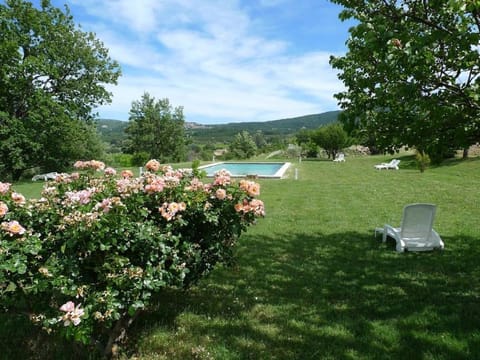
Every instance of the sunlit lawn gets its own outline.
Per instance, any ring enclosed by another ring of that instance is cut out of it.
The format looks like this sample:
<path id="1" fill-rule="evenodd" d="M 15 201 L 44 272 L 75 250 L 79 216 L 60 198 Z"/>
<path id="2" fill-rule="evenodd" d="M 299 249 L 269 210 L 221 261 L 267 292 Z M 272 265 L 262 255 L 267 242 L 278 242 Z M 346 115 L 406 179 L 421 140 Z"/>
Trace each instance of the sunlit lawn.
<path id="1" fill-rule="evenodd" d="M 391 159 L 391 157 L 347 157 L 346 163 L 334 163 L 330 161 L 307 161 L 293 164 L 287 180 L 260 180 L 268 215 L 241 238 L 234 268 L 219 268 L 187 293 L 168 291 L 159 300 L 154 311 L 144 314 L 131 329 L 129 342 L 125 345 L 123 357 L 142 359 L 480 359 L 480 160 L 451 161 L 440 167 L 431 168 L 422 174 L 415 168 L 411 157 L 402 157 L 399 171 L 376 171 L 373 165 Z M 399 225 L 403 205 L 414 202 L 430 202 L 438 205 L 435 227 L 445 241 L 446 250 L 426 253 L 395 253 L 393 243 L 384 244 L 373 236 L 373 229 L 386 223 Z M 72 358 L 67 346 L 50 344 L 24 323 L 10 320 L 0 327 L 0 358 Z M 73 353 L 80 357 L 82 352 L 77 349 Z M 293 175 L 298 168 L 298 181 Z"/>

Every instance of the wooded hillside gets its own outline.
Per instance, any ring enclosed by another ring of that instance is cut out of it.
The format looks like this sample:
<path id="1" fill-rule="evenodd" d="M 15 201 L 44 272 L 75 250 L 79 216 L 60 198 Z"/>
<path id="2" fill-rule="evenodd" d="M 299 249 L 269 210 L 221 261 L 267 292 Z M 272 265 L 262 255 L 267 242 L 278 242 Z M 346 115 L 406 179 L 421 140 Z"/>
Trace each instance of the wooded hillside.
<path id="1" fill-rule="evenodd" d="M 307 115 L 298 117 L 261 122 L 251 122 L 233 123 L 214 125 L 202 125 L 194 123 L 186 123 L 186 132 L 193 143 L 202 144 L 210 142 L 230 142 L 236 134 L 242 131 L 247 131 L 252 134 L 260 131 L 267 137 L 284 136 L 293 135 L 302 128 L 311 129 L 315 129 L 322 125 L 328 124 L 337 121 L 340 111 L 331 111 L 326 113 Z M 124 130 L 128 123 L 127 121 L 123 121 L 110 119 L 100 119 L 98 122 L 98 129 L 102 137 L 103 141 L 116 147 L 120 146 L 125 136 Z"/>

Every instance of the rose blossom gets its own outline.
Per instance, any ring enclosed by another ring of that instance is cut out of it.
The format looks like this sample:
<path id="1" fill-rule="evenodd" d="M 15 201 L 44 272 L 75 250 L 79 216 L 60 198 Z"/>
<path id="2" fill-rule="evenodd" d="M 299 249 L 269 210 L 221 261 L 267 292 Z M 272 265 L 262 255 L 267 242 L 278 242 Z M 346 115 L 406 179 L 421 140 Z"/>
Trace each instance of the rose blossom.
<path id="1" fill-rule="evenodd" d="M 25 228 L 24 228 L 15 220 L 13 220 L 13 221 L 1 223 L 1 228 L 9 233 L 10 236 L 17 235 L 23 235 L 25 232 Z"/>
<path id="2" fill-rule="evenodd" d="M 76 161 L 73 166 L 78 169 L 82 169 L 86 167 L 86 163 L 83 161 L 79 161 L 81 160 L 77 161 Z"/>
<path id="3" fill-rule="evenodd" d="M 262 201 L 258 199 L 254 199 L 249 202 L 250 210 L 250 211 L 255 212 L 253 213 L 257 216 L 265 216 L 265 210 L 263 201 Z"/>
<path id="4" fill-rule="evenodd" d="M 94 207 L 97 209 L 103 209 L 101 210 L 105 213 L 108 213 L 112 207 L 112 202 L 110 198 L 105 198 L 107 199 L 103 199 L 101 203 L 99 203 Z"/>
<path id="5" fill-rule="evenodd" d="M 231 174 L 227 170 L 223 169 L 215 173 L 215 178 L 213 184 L 216 185 L 221 185 L 221 186 L 230 184 L 231 180 Z"/>
<path id="6" fill-rule="evenodd" d="M 164 218 L 168 221 L 172 220 L 175 215 L 180 211 L 184 211 L 186 208 L 186 204 L 183 202 L 178 203 L 174 202 L 170 202 L 172 203 L 164 203 L 160 209 L 159 207 L 159 211 Z"/>
<path id="7" fill-rule="evenodd" d="M 42 274 L 43 276 L 48 277 L 52 277 L 53 275 L 49 272 L 48 268 L 42 267 L 41 266 L 38 270 L 38 272 Z"/>
<path id="8" fill-rule="evenodd" d="M 107 213 L 115 206 L 123 206 L 123 202 L 122 204 L 120 197 L 113 197 L 111 198 L 106 198 L 101 201 L 101 202 L 96 204 L 94 208 L 96 210 L 102 209 L 103 213 Z"/>
<path id="9" fill-rule="evenodd" d="M 69 204 L 73 204 L 78 203 L 83 205 L 88 204 L 93 193 L 93 191 L 91 190 L 81 190 L 79 191 L 69 191 L 65 193 L 67 199 L 67 203 Z"/>
<path id="10" fill-rule="evenodd" d="M 75 307 L 75 304 L 71 301 L 66 302 L 68 303 L 63 304 L 60 308 L 61 312 L 62 311 L 66 313 L 60 318 L 64 322 L 64 326 L 68 326 L 73 323 L 74 326 L 77 326 L 81 321 L 80 317 L 81 318 L 84 314 L 84 310 L 80 308 L 80 304 Z"/>
<path id="11" fill-rule="evenodd" d="M 122 177 L 128 179 L 126 178 L 130 178 L 134 176 L 132 171 L 130 170 L 123 170 L 121 173 L 121 175 Z"/>
<path id="12" fill-rule="evenodd" d="M 101 170 L 103 170 L 105 167 L 105 163 L 95 160 L 91 160 L 89 161 L 77 161 L 74 163 L 74 167 L 78 169 L 86 169 L 91 168 L 98 171 Z"/>
<path id="13" fill-rule="evenodd" d="M 219 188 L 221 189 L 217 189 L 215 194 L 216 198 L 220 200 L 224 200 L 225 199 L 227 194 L 225 189 Z"/>
<path id="14" fill-rule="evenodd" d="M 157 172 L 160 168 L 161 165 L 160 164 L 157 160 L 153 159 L 151 160 L 150 160 L 146 163 L 145 168 L 149 171 L 153 172 Z"/>
<path id="15" fill-rule="evenodd" d="M 243 191 L 247 192 L 248 195 L 252 197 L 260 195 L 260 185 L 257 183 L 253 181 L 243 180 L 241 180 L 239 184 L 239 186 Z"/>
<path id="16" fill-rule="evenodd" d="M 111 167 L 107 167 L 104 172 L 106 176 L 112 176 L 116 175 L 116 171 L 115 169 Z"/>
<path id="17" fill-rule="evenodd" d="M 153 178 L 149 184 L 145 185 L 144 190 L 146 192 L 150 194 L 158 192 L 160 192 L 164 189 L 165 183 L 163 179 L 161 178 Z"/>
<path id="18" fill-rule="evenodd" d="M 8 211 L 8 207 L 5 203 L 0 201 L 0 216 L 5 216 Z"/>
<path id="19" fill-rule="evenodd" d="M 243 210 L 243 204 L 241 203 L 236 203 L 234 206 L 235 210 L 238 212 L 244 211 Z"/>
<path id="20" fill-rule="evenodd" d="M 96 160 L 92 160 L 89 162 L 89 166 L 97 171 L 102 170 L 105 168 L 105 163 Z"/>
<path id="21" fill-rule="evenodd" d="M 0 194 L 6 195 L 5 194 L 10 190 L 11 184 L 9 183 L 4 183 L 0 182 Z"/>
<path id="22" fill-rule="evenodd" d="M 190 185 L 184 188 L 187 190 L 191 191 L 195 191 L 200 190 L 204 188 L 204 184 L 197 178 L 193 178 L 190 182 Z"/>
<path id="23" fill-rule="evenodd" d="M 22 205 L 25 204 L 26 200 L 24 196 L 21 194 L 14 192 L 11 196 L 12 200 L 18 205 Z"/>

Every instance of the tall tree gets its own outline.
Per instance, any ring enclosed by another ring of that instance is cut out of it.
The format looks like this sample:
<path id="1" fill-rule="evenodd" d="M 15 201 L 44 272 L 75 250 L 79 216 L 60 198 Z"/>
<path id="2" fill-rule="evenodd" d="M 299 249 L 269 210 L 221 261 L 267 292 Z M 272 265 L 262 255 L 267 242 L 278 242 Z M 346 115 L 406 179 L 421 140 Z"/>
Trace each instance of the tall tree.
<path id="1" fill-rule="evenodd" d="M 345 8 L 340 15 L 341 20 L 354 19 L 359 22 L 350 29 L 350 37 L 347 42 L 348 52 L 344 57 L 331 57 L 330 64 L 340 71 L 339 77 L 348 89 L 335 95 L 344 111 L 341 119 L 350 127 L 358 126 L 375 139 L 376 145 L 383 150 L 394 151 L 404 145 L 413 146 L 430 154 L 434 160 L 440 160 L 442 155 L 452 148 L 464 148 L 480 139 L 480 71 L 479 52 L 480 2 L 476 0 L 455 0 L 435 1 L 413 0 L 331 0 Z"/>
<path id="2" fill-rule="evenodd" d="M 182 107 L 177 107 L 173 109 L 167 98 L 157 100 L 145 92 L 140 101 L 133 102 L 131 107 L 128 126 L 125 130 L 127 135 L 127 147 L 125 150 L 130 153 L 139 153 L 143 152 L 148 154 L 150 158 L 154 158 L 162 162 L 176 162 L 184 160 L 186 156 L 186 138 L 184 126 L 185 122 Z"/>
<path id="3" fill-rule="evenodd" d="M 230 145 L 230 151 L 232 156 L 239 159 L 246 159 L 251 157 L 255 154 L 257 150 L 257 146 L 253 138 L 248 131 L 243 131 L 236 134 L 234 139 Z"/>
<path id="4" fill-rule="evenodd" d="M 259 150 L 264 148 L 267 144 L 267 141 L 264 134 L 262 130 L 258 130 L 254 133 L 253 138 L 256 145 Z"/>
<path id="5" fill-rule="evenodd" d="M 302 128 L 295 135 L 295 141 L 302 149 L 302 156 L 309 158 L 317 157 L 318 153 L 318 147 L 317 143 L 313 140 L 318 130 Z"/>
<path id="6" fill-rule="evenodd" d="M 342 125 L 337 123 L 331 123 L 333 124 L 326 125 L 319 128 L 312 134 L 312 139 L 315 143 L 326 151 L 329 158 L 335 159 L 337 153 L 347 145 L 348 137 Z"/>
<path id="7" fill-rule="evenodd" d="M 77 28 L 67 6 L 64 11 L 52 6 L 49 0 L 42 0 L 39 8 L 34 7 L 31 2 L 20 0 L 6 0 L 0 7 L 0 176 L 18 179 L 25 170 L 35 167 L 41 167 L 45 170 L 62 170 L 75 159 L 96 155 L 100 149 L 96 133 L 93 127 L 94 115 L 91 111 L 96 107 L 110 102 L 112 96 L 104 87 L 108 84 L 116 84 L 120 71 L 118 64 L 108 56 L 108 51 L 93 33 L 86 33 Z"/>

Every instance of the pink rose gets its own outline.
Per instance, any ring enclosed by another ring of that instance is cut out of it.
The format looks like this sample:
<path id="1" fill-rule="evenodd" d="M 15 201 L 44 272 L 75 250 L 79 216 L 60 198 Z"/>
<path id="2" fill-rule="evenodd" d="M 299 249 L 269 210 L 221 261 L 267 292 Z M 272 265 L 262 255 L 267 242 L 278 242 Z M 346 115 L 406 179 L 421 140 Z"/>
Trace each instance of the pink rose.
<path id="1" fill-rule="evenodd" d="M 153 159 L 151 160 L 150 160 L 146 163 L 145 168 L 149 171 L 153 172 L 157 172 L 160 168 L 161 165 L 160 164 L 157 160 Z"/>
<path id="2" fill-rule="evenodd" d="M 227 194 L 225 189 L 219 188 L 221 189 L 217 189 L 215 194 L 216 198 L 220 200 L 224 200 L 225 199 Z"/>
<path id="3" fill-rule="evenodd" d="M 2 229 L 10 234 L 10 236 L 17 235 L 23 235 L 25 232 L 26 231 L 16 220 L 8 222 L 4 222 L 0 225 Z"/>

